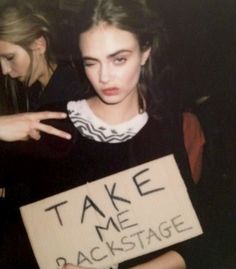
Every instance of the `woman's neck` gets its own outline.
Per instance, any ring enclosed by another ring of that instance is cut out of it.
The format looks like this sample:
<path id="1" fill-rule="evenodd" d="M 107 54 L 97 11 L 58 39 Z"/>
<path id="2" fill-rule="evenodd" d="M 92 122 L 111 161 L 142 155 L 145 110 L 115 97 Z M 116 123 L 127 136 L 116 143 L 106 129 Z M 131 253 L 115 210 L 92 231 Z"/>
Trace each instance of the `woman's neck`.
<path id="1" fill-rule="evenodd" d="M 86 100 L 90 108 L 96 116 L 103 120 L 105 122 L 112 125 L 119 124 L 129 120 L 136 116 L 139 112 L 139 109 L 138 102 L 137 98 L 130 100 L 124 100 L 123 102 L 116 104 L 107 104 L 103 102 L 100 98 L 96 96 Z"/>
<path id="2" fill-rule="evenodd" d="M 39 78 L 38 80 L 44 89 L 44 87 L 46 87 L 54 72 L 57 67 L 57 64 L 55 63 L 51 63 L 49 67 L 48 65 L 46 69 L 45 67 L 45 72 L 43 73 L 42 74 Z"/>

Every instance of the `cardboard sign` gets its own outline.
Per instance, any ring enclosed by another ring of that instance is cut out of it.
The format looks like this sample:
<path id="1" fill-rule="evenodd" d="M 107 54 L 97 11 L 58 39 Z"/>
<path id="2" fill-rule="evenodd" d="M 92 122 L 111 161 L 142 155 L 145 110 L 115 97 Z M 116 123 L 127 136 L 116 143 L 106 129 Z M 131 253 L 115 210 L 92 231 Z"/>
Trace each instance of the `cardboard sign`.
<path id="1" fill-rule="evenodd" d="M 135 167 L 59 194 L 25 206 L 21 207 L 21 214 L 36 258 L 41 269 L 60 269 L 66 262 L 91 268 L 103 268 L 171 245 L 199 235 L 203 232 L 191 203 L 185 186 L 180 174 L 173 156 L 171 155 Z"/>

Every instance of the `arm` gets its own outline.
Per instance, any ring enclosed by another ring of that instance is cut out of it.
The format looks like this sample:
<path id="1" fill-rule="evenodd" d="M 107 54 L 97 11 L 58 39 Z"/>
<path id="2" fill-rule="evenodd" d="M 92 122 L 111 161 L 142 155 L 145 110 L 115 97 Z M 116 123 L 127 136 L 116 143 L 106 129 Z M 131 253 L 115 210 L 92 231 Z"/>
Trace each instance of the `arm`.
<path id="1" fill-rule="evenodd" d="M 37 140 L 41 139 L 40 138 L 40 132 L 44 132 L 53 135 L 66 139 L 70 139 L 71 135 L 65 132 L 59 130 L 51 126 L 41 123 L 40 121 L 48 119 L 62 119 L 66 118 L 66 114 L 59 112 L 48 112 L 46 111 L 44 112 L 24 113 L 6 116 L 0 116 L 0 140 L 11 142 L 21 140 L 27 140 L 30 138 Z"/>
<path id="2" fill-rule="evenodd" d="M 128 269 L 186 269 L 186 265 L 184 260 L 181 255 L 174 251 L 168 251 L 168 252 L 154 259 L 142 264 L 136 266 Z M 64 266 L 63 269 L 86 269 L 85 267 L 70 265 L 72 264 L 68 264 Z"/>

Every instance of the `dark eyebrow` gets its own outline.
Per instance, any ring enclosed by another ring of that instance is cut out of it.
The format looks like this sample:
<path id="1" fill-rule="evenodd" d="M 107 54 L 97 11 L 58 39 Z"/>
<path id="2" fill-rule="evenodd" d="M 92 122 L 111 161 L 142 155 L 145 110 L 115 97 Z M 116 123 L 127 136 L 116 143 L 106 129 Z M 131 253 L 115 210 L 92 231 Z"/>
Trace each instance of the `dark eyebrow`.
<path id="1" fill-rule="evenodd" d="M 116 56 L 121 53 L 124 53 L 129 52 L 130 54 L 131 50 L 125 49 L 121 50 L 120 50 L 113 53 L 108 56 L 108 58 L 112 58 Z"/>
<path id="2" fill-rule="evenodd" d="M 123 50 L 119 50 L 109 55 L 108 54 L 108 58 L 112 58 L 116 56 L 121 53 L 126 53 L 126 52 L 130 53 L 132 51 L 127 49 L 121 49 Z M 88 56 L 84 56 L 83 59 L 84 60 L 98 61 L 98 59 Z"/>
<path id="3" fill-rule="evenodd" d="M 86 56 L 85 56 L 81 58 L 85 61 L 88 60 L 95 61 L 99 61 L 97 59 L 92 57 Z"/>

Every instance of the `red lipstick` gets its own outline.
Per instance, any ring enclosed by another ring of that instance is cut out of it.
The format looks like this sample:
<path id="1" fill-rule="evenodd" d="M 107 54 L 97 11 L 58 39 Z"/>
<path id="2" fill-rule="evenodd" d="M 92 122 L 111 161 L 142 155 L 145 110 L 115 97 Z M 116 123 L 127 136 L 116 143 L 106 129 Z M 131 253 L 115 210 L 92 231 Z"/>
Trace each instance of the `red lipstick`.
<path id="1" fill-rule="evenodd" d="M 111 87 L 113 88 L 106 88 L 102 90 L 102 93 L 105 95 L 110 96 L 117 95 L 119 91 L 119 89 L 115 87 Z"/>

